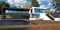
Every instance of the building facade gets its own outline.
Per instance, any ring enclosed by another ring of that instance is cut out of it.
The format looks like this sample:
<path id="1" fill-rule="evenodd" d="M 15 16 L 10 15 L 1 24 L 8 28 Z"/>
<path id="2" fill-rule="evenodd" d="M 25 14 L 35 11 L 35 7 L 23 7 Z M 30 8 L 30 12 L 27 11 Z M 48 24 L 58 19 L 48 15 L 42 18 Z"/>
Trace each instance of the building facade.
<path id="1" fill-rule="evenodd" d="M 30 14 L 30 20 L 42 19 L 46 20 L 47 19 L 51 20 L 45 15 L 46 13 L 46 9 L 41 8 L 43 9 L 39 8 L 41 7 L 32 7 L 29 12 Z M 45 18 L 46 19 L 43 18 L 44 16 Z"/>

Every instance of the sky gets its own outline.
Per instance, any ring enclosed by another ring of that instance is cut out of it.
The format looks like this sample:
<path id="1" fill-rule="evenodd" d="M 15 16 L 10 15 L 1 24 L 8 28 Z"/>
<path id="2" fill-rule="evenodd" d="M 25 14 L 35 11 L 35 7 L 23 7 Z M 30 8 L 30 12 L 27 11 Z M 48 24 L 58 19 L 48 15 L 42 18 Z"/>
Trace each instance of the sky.
<path id="1" fill-rule="evenodd" d="M 0 0 L 1 1 L 3 1 L 9 3 L 12 8 L 14 6 L 19 7 L 20 5 L 24 5 L 22 4 L 26 2 L 31 3 L 31 0 Z M 51 0 L 37 0 L 40 6 L 40 8 L 47 9 L 45 8 L 51 7 L 49 8 L 53 9 L 52 6 L 51 2 L 50 4 Z"/>

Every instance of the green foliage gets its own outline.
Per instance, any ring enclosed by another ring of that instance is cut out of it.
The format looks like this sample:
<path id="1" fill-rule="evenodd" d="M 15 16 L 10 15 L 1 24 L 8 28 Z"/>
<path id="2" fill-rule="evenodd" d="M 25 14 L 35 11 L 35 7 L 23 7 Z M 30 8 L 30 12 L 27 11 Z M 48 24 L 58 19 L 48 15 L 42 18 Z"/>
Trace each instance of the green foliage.
<path id="1" fill-rule="evenodd" d="M 26 2 L 24 3 L 22 8 L 26 9 L 30 9 L 32 5 L 31 4 L 31 3 Z"/>
<path id="2" fill-rule="evenodd" d="M 0 20 L 3 19 L 3 15 L 0 14 Z"/>
<path id="3" fill-rule="evenodd" d="M 32 0 L 32 6 L 35 7 L 39 7 L 38 1 L 34 0 Z"/>
<path id="4" fill-rule="evenodd" d="M 5 7 L 10 7 L 8 3 L 2 2 L 0 0 L 0 20 L 1 18 L 2 20 L 3 16 L 1 12 L 2 8 Z"/>
<path id="5" fill-rule="evenodd" d="M 60 0 L 52 0 L 52 2 L 51 2 L 53 5 L 54 6 L 56 7 L 54 7 L 56 12 L 59 10 L 60 10 Z M 56 5 L 57 6 L 55 6 L 55 5 Z"/>
<path id="6" fill-rule="evenodd" d="M 0 2 L 0 8 L 3 7 L 10 7 L 8 3 L 2 2 Z"/>
<path id="7" fill-rule="evenodd" d="M 0 14 L 3 7 L 10 7 L 8 3 L 2 2 L 0 0 Z"/>
<path id="8" fill-rule="evenodd" d="M 52 4 L 53 4 L 57 1 L 56 0 L 52 0 L 51 3 Z"/>
<path id="9" fill-rule="evenodd" d="M 48 13 L 46 14 L 51 14 L 50 8 L 47 8 L 46 12 Z"/>

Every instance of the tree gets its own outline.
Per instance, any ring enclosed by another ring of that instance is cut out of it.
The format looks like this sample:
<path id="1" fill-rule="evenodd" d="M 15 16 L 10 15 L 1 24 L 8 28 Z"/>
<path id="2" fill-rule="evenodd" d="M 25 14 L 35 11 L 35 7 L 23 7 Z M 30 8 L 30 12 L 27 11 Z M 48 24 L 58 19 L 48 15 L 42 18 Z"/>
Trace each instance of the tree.
<path id="1" fill-rule="evenodd" d="M 53 4 L 57 1 L 56 0 L 52 0 L 51 3 L 52 4 Z"/>
<path id="2" fill-rule="evenodd" d="M 32 0 L 32 6 L 35 7 L 39 7 L 38 1 L 34 0 Z"/>
<path id="3" fill-rule="evenodd" d="M 4 2 L 0 2 L 0 7 L 10 7 L 8 3 Z"/>
<path id="4" fill-rule="evenodd" d="M 10 7 L 8 3 L 2 2 L 0 2 L 0 12 L 2 8 L 5 7 Z"/>
<path id="5" fill-rule="evenodd" d="M 22 5 L 22 8 L 26 9 L 30 9 L 32 5 L 30 3 L 26 2 Z"/>
<path id="6" fill-rule="evenodd" d="M 0 0 L 0 18 L 1 20 L 3 17 L 3 15 L 1 15 L 2 14 L 1 11 L 3 7 L 10 7 L 8 3 L 2 2 Z"/>
<path id="7" fill-rule="evenodd" d="M 52 2 L 50 2 L 54 5 L 52 6 L 56 6 L 54 7 L 56 12 L 59 10 L 60 10 L 60 0 L 52 0 Z"/>
<path id="8" fill-rule="evenodd" d="M 46 12 L 48 13 L 46 14 L 51 14 L 50 8 L 47 8 Z"/>
<path id="9" fill-rule="evenodd" d="M 0 13 L 3 7 L 10 7 L 8 3 L 4 2 L 0 2 Z"/>

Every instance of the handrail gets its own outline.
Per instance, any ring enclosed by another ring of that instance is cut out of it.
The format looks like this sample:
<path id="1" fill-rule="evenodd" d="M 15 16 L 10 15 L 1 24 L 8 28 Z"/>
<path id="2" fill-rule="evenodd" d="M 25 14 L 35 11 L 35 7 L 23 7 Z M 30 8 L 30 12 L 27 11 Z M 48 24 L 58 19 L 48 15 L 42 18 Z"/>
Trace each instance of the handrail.
<path id="1" fill-rule="evenodd" d="M 51 15 L 47 14 L 45 15 L 48 16 L 51 20 L 55 20 Z"/>

